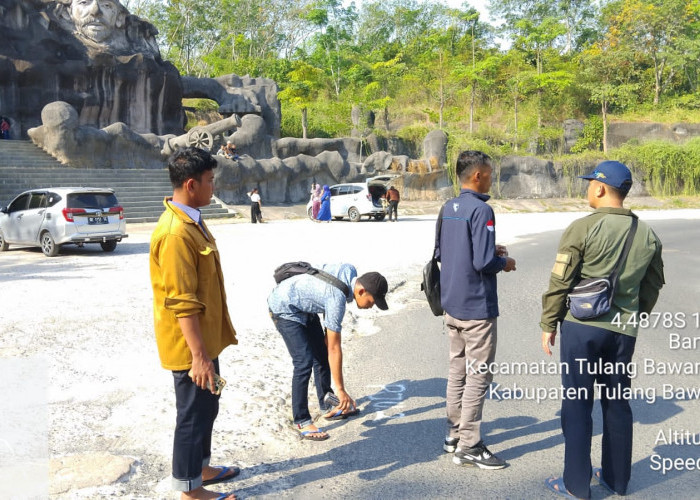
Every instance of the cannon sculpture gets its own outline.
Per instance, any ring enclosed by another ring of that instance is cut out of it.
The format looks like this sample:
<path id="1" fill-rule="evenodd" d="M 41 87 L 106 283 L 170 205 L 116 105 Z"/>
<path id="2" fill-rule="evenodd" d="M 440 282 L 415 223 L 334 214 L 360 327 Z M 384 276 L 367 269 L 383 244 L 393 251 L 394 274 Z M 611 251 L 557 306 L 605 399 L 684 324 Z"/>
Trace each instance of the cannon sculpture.
<path id="1" fill-rule="evenodd" d="M 234 114 L 226 118 L 204 126 L 197 126 L 192 128 L 185 134 L 175 137 L 168 138 L 165 142 L 161 151 L 162 155 L 170 155 L 179 148 L 191 146 L 196 147 L 210 151 L 214 143 L 215 137 L 224 132 L 241 126 L 241 121 L 238 115 Z"/>

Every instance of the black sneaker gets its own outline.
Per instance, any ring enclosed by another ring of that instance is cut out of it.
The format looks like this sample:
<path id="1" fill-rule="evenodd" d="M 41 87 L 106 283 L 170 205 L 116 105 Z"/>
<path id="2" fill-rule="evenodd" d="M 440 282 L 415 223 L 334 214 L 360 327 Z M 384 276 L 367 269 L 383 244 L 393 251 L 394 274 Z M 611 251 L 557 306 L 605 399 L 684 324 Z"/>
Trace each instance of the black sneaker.
<path id="1" fill-rule="evenodd" d="M 444 441 L 443 448 L 444 451 L 448 453 L 453 453 L 456 451 L 459 440 L 459 438 L 454 438 L 446 437 Z"/>
<path id="2" fill-rule="evenodd" d="M 465 465 L 476 466 L 483 469 L 501 469 L 507 466 L 505 461 L 492 454 L 486 447 L 483 442 L 479 442 L 476 446 L 462 450 L 462 449 L 457 450 L 453 458 L 453 463 L 460 465 Z"/>

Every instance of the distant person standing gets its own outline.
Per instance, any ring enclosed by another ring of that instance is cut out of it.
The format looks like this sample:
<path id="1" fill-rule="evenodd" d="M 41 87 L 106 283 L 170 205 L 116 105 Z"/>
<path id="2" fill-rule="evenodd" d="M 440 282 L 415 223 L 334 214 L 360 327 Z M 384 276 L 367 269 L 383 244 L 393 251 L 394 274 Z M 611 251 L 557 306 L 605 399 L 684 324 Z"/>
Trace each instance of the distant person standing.
<path id="1" fill-rule="evenodd" d="M 8 140 L 10 139 L 10 128 L 11 128 L 9 120 L 6 117 L 2 116 L 4 117 L 0 117 L 0 138 Z"/>
<path id="2" fill-rule="evenodd" d="M 592 473 L 599 483 L 616 494 L 625 496 L 632 469 L 633 417 L 629 400 L 623 393 L 630 390 L 632 374 L 627 367 L 631 365 L 636 343 L 638 319 L 652 312 L 664 282 L 661 242 L 652 229 L 622 205 L 633 183 L 630 170 L 618 161 L 606 161 L 599 164 L 592 173 L 580 177 L 589 181 L 587 199 L 594 212 L 571 223 L 561 238 L 550 277 L 548 290 L 542 296 L 541 342 L 544 353 L 551 355 L 550 345 L 554 346 L 558 325 L 560 332 L 560 360 L 568 368 L 561 371 L 562 387 L 578 397 L 561 399 L 561 426 L 565 441 L 564 476 L 547 478 L 545 485 L 555 493 L 572 498 L 589 499 Z M 567 295 L 581 279 L 609 277 L 622 254 L 630 233 L 632 237 L 626 259 L 620 270 L 609 312 L 599 317 L 584 320 L 576 319 L 567 306 Z M 601 467 L 591 468 L 592 415 L 595 393 L 599 391 L 603 422 L 602 428 Z"/>
<path id="3" fill-rule="evenodd" d="M 502 469 L 507 463 L 490 452 L 481 438 L 482 412 L 487 389 L 494 375 L 488 370 L 468 370 L 469 363 L 489 365 L 495 361 L 497 342 L 497 319 L 499 315 L 497 289 L 497 274 L 502 271 L 507 272 L 516 270 L 516 261 L 508 256 L 506 248 L 495 243 L 495 218 L 493 210 L 486 202 L 492 182 L 492 168 L 489 156 L 479 151 L 463 151 L 459 156 L 456 165 L 456 173 L 462 188 L 459 196 L 448 201 L 440 212 L 441 220 L 436 233 L 436 256 L 441 263 L 441 301 L 445 314 L 445 324 L 449 337 L 449 367 L 446 396 L 447 430 L 443 448 L 446 452 L 454 452 L 453 462 L 460 465 L 476 466 L 483 469 Z"/>
<path id="4" fill-rule="evenodd" d="M 319 212 L 316 221 L 330 222 L 331 218 L 331 194 L 330 189 L 328 185 L 324 185 L 323 190 L 321 196 L 321 204 Z"/>
<path id="5" fill-rule="evenodd" d="M 321 199 L 323 191 L 322 186 L 315 182 L 312 186 L 311 196 L 312 208 L 312 217 L 315 221 L 317 219 L 321 206 Z"/>
<path id="6" fill-rule="evenodd" d="M 394 216 L 394 221 L 397 221 L 398 217 L 397 212 L 398 205 L 400 201 L 400 195 L 398 190 L 392 185 L 387 192 L 385 196 L 389 204 L 388 211 L 389 220 L 392 221 L 392 212 Z"/>
<path id="7" fill-rule="evenodd" d="M 251 200 L 251 222 L 255 224 L 259 222 L 262 223 L 261 200 L 258 189 L 254 187 L 251 192 L 247 193 Z"/>

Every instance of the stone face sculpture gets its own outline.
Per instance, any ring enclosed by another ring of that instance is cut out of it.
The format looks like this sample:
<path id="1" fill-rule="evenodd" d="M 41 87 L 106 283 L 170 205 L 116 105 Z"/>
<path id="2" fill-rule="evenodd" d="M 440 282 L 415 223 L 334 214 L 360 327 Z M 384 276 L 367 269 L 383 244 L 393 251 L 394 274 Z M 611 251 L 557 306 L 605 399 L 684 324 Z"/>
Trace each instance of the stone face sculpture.
<path id="1" fill-rule="evenodd" d="M 40 124 L 41 111 L 47 103 L 64 100 L 77 110 L 80 124 L 101 128 L 116 122 L 122 122 L 138 133 L 179 134 L 183 129 L 182 90 L 179 74 L 173 65 L 162 60 L 155 41 L 156 29 L 151 24 L 132 15 L 116 0 L 4 0 L 0 12 L 0 30 L 6 42 L 0 45 L 0 95 L 4 113 L 12 118 L 20 129 L 19 136 L 26 137 L 26 130 Z"/>

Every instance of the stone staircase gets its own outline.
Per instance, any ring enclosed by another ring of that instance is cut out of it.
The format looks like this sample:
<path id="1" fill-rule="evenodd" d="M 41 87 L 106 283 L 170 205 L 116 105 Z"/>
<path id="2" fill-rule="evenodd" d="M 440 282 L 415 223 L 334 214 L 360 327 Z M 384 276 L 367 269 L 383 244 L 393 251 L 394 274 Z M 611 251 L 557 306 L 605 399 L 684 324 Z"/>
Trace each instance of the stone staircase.
<path id="1" fill-rule="evenodd" d="M 82 169 L 66 167 L 29 141 L 16 141 L 0 140 L 0 205 L 5 206 L 19 193 L 28 189 L 51 187 L 69 187 L 80 186 L 112 188 L 124 210 L 126 221 L 131 223 L 156 222 L 163 210 L 163 197 L 173 194 L 167 169 L 157 170 L 131 169 L 118 170 L 110 169 Z M 227 209 L 220 201 L 214 198 L 209 206 L 201 209 L 203 215 L 207 219 L 236 217 L 236 213 Z"/>

